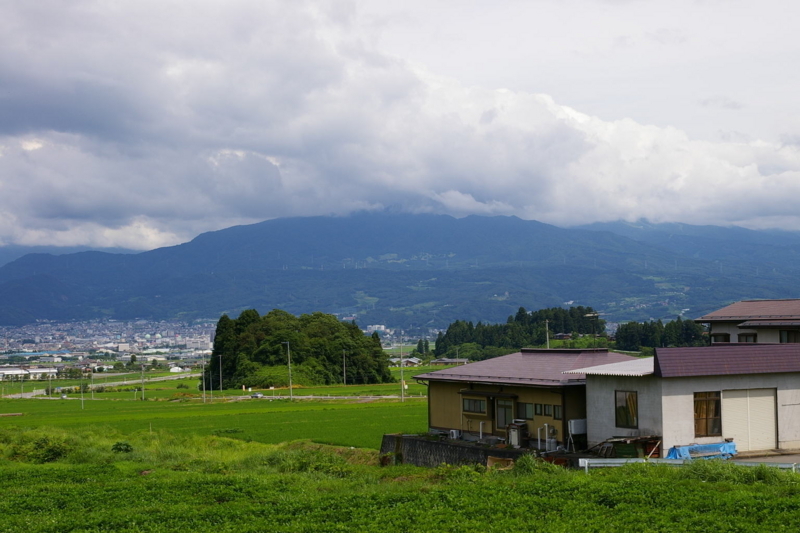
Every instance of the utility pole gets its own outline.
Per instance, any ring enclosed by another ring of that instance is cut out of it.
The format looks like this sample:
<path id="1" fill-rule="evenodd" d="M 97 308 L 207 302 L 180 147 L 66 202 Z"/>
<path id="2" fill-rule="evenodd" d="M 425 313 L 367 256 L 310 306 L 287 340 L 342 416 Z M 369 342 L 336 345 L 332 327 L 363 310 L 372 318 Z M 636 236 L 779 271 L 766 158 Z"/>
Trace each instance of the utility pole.
<path id="1" fill-rule="evenodd" d="M 289 387 L 290 397 L 290 401 L 293 401 L 292 375 L 291 370 L 291 360 L 290 341 L 285 341 L 281 343 L 287 345 L 288 369 Z"/>
<path id="2" fill-rule="evenodd" d="M 203 399 L 203 403 L 206 403 L 206 396 L 205 369 L 206 371 L 205 364 L 205 356 L 203 352 L 202 367 L 202 385 Z"/>
<path id="3" fill-rule="evenodd" d="M 345 387 L 346 385 L 346 353 L 344 349 L 343 351 L 343 383 Z"/>
<path id="4" fill-rule="evenodd" d="M 141 393 L 142 391 L 141 398 L 143 402 L 145 400 L 144 381 L 144 364 L 142 364 L 141 367 Z"/>
<path id="5" fill-rule="evenodd" d="M 400 337 L 400 364 L 401 386 L 401 402 L 404 402 L 405 394 L 404 370 L 403 354 L 403 350 L 402 331 Z"/>
<path id="6" fill-rule="evenodd" d="M 547 319 L 545 320 L 546 328 L 546 348 L 548 349 L 550 348 L 549 339 L 549 319 Z"/>
<path id="7" fill-rule="evenodd" d="M 220 353 L 219 358 L 219 362 L 220 380 L 219 385 L 220 395 L 222 398 L 222 389 L 223 385 L 222 374 L 222 353 Z"/>
<path id="8" fill-rule="evenodd" d="M 94 372 L 92 369 L 91 376 L 91 383 L 90 387 L 91 393 L 91 399 L 94 400 L 94 395 L 93 380 L 93 376 Z"/>

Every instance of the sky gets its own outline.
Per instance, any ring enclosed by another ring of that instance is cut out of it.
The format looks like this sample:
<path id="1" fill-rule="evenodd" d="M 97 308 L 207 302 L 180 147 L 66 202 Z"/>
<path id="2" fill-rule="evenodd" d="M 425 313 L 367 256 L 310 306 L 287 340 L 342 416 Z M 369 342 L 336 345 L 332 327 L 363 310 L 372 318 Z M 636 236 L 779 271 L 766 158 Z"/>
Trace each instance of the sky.
<path id="1" fill-rule="evenodd" d="M 800 65 L 800 40 L 795 35 L 800 3 L 780 0 L 524 0 L 289 1 L 0 0 L 0 244 L 111 247 L 146 249 L 186 242 L 202 232 L 279 217 L 347 214 L 361 210 L 514 216 L 564 226 L 623 219 L 800 230 Z"/>

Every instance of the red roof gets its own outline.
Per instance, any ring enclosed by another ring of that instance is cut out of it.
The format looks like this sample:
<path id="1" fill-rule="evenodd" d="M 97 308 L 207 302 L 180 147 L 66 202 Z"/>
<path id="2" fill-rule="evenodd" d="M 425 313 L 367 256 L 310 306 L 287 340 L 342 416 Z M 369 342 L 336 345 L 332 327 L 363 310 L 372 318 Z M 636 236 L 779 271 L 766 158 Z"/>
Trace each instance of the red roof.
<path id="1" fill-rule="evenodd" d="M 800 372 L 800 344 L 716 343 L 710 346 L 671 348 L 655 348 L 655 375 L 663 378 L 702 376 Z"/>
<path id="2" fill-rule="evenodd" d="M 552 386 L 581 385 L 585 383 L 585 374 L 563 375 L 564 371 L 635 359 L 625 354 L 610 352 L 606 349 L 522 349 L 521 352 L 415 376 L 415 379 L 434 381 L 469 382 L 496 383 L 535 386 Z"/>
<path id="3" fill-rule="evenodd" d="M 739 320 L 785 319 L 800 319 L 800 299 L 783 299 L 779 300 L 748 300 L 737 302 L 696 319 L 697 322 L 734 321 Z"/>

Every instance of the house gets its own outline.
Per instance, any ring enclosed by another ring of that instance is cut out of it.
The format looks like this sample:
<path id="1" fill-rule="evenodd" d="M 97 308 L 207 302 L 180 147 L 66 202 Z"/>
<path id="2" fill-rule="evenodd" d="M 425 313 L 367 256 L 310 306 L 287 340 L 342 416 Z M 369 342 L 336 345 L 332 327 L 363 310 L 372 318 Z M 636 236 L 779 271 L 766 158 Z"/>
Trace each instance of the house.
<path id="1" fill-rule="evenodd" d="M 566 375 L 586 375 L 587 441 L 592 446 L 614 437 L 655 435 L 661 437 L 663 449 L 692 444 L 710 444 L 732 439 L 740 451 L 800 448 L 800 344 L 740 344 L 732 343 L 704 347 L 656 348 L 655 357 L 566 371 Z"/>
<path id="2" fill-rule="evenodd" d="M 391 366 L 401 366 L 401 360 L 403 367 L 413 367 L 420 366 L 422 362 L 421 359 L 414 357 L 407 357 L 401 358 L 398 357 L 394 358 L 390 358 L 389 362 Z"/>
<path id="3" fill-rule="evenodd" d="M 562 373 L 566 370 L 635 359 L 626 355 L 604 349 L 523 349 L 517 353 L 418 375 L 414 379 L 428 385 L 428 425 L 430 430 L 458 430 L 468 438 L 491 435 L 505 439 L 508 425 L 517 419 L 526 426 L 529 433 L 535 436 L 547 424 L 548 437 L 566 441 L 567 420 L 586 418 L 585 377 L 581 374 L 567 376 Z"/>
<path id="4" fill-rule="evenodd" d="M 711 343 L 800 343 L 800 299 L 781 299 L 779 300 L 748 300 L 737 302 L 696 319 L 696 322 L 709 324 L 710 332 Z"/>
<path id="5" fill-rule="evenodd" d="M 432 366 L 446 366 L 461 365 L 469 363 L 469 359 L 463 358 L 439 358 L 431 361 L 430 364 Z"/>

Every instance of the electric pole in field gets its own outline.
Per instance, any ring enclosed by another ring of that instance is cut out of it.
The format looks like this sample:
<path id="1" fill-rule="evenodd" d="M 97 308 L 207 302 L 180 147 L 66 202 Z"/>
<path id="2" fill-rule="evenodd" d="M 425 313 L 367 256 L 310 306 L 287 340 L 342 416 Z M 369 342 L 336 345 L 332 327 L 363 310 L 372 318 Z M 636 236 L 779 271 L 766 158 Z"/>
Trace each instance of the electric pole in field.
<path id="1" fill-rule="evenodd" d="M 292 375 L 291 370 L 291 360 L 290 341 L 285 341 L 281 343 L 287 345 L 288 370 L 289 385 L 290 401 L 293 401 Z"/>

